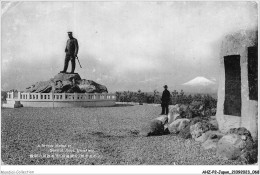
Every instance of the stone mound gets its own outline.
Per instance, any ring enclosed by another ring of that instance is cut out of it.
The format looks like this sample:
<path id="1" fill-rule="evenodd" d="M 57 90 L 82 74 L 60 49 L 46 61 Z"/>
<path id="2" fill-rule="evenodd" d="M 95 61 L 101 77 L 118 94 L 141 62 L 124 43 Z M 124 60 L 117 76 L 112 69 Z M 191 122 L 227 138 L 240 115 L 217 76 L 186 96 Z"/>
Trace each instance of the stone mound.
<path id="1" fill-rule="evenodd" d="M 25 92 L 38 93 L 50 93 L 53 89 L 55 94 L 56 93 L 64 93 L 62 92 L 71 93 L 106 93 L 108 92 L 107 88 L 103 85 L 97 83 L 92 80 L 81 79 L 80 75 L 76 73 L 72 74 L 63 73 L 59 73 L 49 80 L 47 81 L 43 81 L 37 82 L 34 84 L 26 88 Z"/>

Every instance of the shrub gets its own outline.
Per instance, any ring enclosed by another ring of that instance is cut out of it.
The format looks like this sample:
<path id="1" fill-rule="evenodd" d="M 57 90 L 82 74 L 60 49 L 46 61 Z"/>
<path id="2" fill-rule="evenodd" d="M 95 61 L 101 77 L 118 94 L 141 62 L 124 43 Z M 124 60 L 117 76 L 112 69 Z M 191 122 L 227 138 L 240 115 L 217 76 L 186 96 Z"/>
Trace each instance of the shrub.
<path id="1" fill-rule="evenodd" d="M 189 110 L 192 112 L 192 116 L 211 116 L 216 114 L 217 99 L 212 96 L 214 95 L 204 94 L 195 94 L 193 95 L 189 94 L 185 94 L 183 90 L 182 89 L 179 93 L 176 89 L 171 94 L 171 98 L 170 105 L 176 105 L 176 104 L 189 106 Z M 138 92 L 125 91 L 121 92 L 116 92 L 116 101 L 119 102 L 136 102 L 141 104 L 144 103 L 149 103 L 160 104 L 161 102 L 161 94 L 156 90 L 155 90 L 151 93 L 145 93 L 140 90 L 138 90 Z M 191 117 L 191 114 L 189 114 L 189 117 Z M 200 107 L 202 106 L 203 108 Z"/>

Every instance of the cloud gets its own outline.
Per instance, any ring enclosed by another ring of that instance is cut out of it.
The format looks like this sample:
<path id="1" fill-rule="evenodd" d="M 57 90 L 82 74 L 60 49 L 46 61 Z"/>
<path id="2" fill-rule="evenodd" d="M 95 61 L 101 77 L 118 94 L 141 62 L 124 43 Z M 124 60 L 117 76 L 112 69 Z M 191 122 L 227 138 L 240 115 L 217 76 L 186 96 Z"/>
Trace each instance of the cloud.
<path id="1" fill-rule="evenodd" d="M 141 86 L 150 90 L 154 86 L 161 87 L 162 84 L 174 85 L 195 77 L 208 75 L 214 77 L 218 77 L 218 61 L 219 49 L 222 38 L 225 34 L 242 29 L 251 29 L 257 27 L 257 4 L 252 2 L 127 2 L 24 2 L 12 7 L 9 3 L 1 6 L 4 11 L 2 18 L 2 81 L 7 82 L 9 78 L 18 79 L 25 77 L 21 83 L 15 85 L 23 87 L 30 83 L 25 80 L 39 81 L 58 72 L 62 69 L 65 55 L 64 50 L 67 38 L 66 31 L 72 30 L 79 43 L 79 59 L 83 67 L 81 70 L 77 65 L 77 70 L 83 78 L 103 81 L 113 89 L 122 88 L 138 89 L 138 84 L 132 82 L 140 82 L 158 77 L 154 84 L 149 80 L 150 84 Z M 14 67 L 21 66 L 17 72 Z M 11 84 L 7 87 L 14 88 L 14 84 Z"/>
<path id="2" fill-rule="evenodd" d="M 142 83 L 155 82 L 156 81 L 160 78 L 156 77 L 150 77 L 148 78 L 147 78 L 138 82 Z"/>

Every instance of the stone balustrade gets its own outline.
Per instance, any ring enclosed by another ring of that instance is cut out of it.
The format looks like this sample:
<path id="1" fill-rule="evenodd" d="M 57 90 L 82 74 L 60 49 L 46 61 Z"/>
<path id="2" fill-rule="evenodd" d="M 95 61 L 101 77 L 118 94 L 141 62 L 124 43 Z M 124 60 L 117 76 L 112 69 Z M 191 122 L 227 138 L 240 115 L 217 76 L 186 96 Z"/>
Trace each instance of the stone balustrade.
<path id="1" fill-rule="evenodd" d="M 18 92 L 8 92 L 7 96 L 7 100 L 27 101 L 98 101 L 111 100 L 115 101 L 117 99 L 116 98 L 115 94 L 103 93 L 36 93 Z"/>

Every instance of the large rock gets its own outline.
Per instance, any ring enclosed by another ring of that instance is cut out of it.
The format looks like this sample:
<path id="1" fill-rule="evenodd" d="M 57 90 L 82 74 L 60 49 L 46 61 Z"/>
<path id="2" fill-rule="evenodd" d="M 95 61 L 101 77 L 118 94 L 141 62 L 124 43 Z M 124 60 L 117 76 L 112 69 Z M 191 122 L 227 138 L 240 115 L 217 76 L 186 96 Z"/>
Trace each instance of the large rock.
<path id="1" fill-rule="evenodd" d="M 220 139 L 209 139 L 211 138 L 208 139 L 203 143 L 202 144 L 203 149 L 207 150 L 210 149 L 216 149 L 217 148 L 217 144 L 219 140 Z"/>
<path id="2" fill-rule="evenodd" d="M 181 106 L 180 104 L 179 111 L 181 118 L 186 118 L 191 119 L 192 117 L 192 112 L 189 107 L 190 106 L 184 105 L 182 104 Z"/>
<path id="3" fill-rule="evenodd" d="M 167 115 L 160 115 L 160 116 L 154 119 L 154 120 L 158 120 L 162 122 L 163 124 L 164 125 L 168 123 L 168 119 Z"/>
<path id="4" fill-rule="evenodd" d="M 241 154 L 241 148 L 243 148 L 245 147 L 245 143 L 243 141 L 240 137 L 239 135 L 235 134 L 229 134 L 224 136 L 219 140 L 217 150 L 217 155 L 222 157 L 226 159 L 230 159 L 233 160 L 239 158 Z"/>
<path id="5" fill-rule="evenodd" d="M 60 73 L 51 78 L 50 80 L 46 81 L 37 82 L 29 87 L 26 88 L 25 92 L 40 93 L 50 93 L 53 89 L 55 93 L 61 93 L 65 92 L 70 93 L 86 93 L 84 92 L 91 93 L 99 93 L 108 92 L 106 87 L 95 82 L 91 80 L 87 80 L 83 79 L 76 73 L 72 74 Z"/>
<path id="6" fill-rule="evenodd" d="M 180 114 L 176 113 L 172 115 L 168 115 L 168 123 L 170 124 L 176 120 L 178 119 L 182 119 L 181 118 Z"/>
<path id="7" fill-rule="evenodd" d="M 178 104 L 174 105 L 169 111 L 168 116 L 168 123 L 170 124 L 174 121 L 181 118 L 180 113 L 180 108 Z"/>
<path id="8" fill-rule="evenodd" d="M 50 81 L 40 81 L 42 82 L 37 82 L 29 87 L 26 88 L 25 92 L 42 93 L 40 92 L 44 93 L 48 93 L 51 92 L 52 88 L 52 85 Z"/>
<path id="9" fill-rule="evenodd" d="M 83 79 L 84 80 L 79 81 L 79 84 L 78 85 L 80 89 L 82 92 L 91 93 L 95 92 L 97 93 L 101 93 L 105 92 L 106 93 L 108 92 L 106 87 L 95 82 L 91 80 L 87 80 Z"/>
<path id="10" fill-rule="evenodd" d="M 155 119 L 146 124 L 142 126 L 141 130 L 139 134 L 141 135 L 139 136 L 147 136 L 160 135 L 164 134 L 165 130 L 164 129 L 164 125 L 162 121 Z"/>
<path id="11" fill-rule="evenodd" d="M 216 128 L 211 124 L 205 121 L 200 121 L 198 122 L 197 122 L 194 124 L 190 126 L 190 130 L 192 137 L 193 139 L 194 137 L 194 139 L 199 137 L 203 135 L 202 134 L 210 130 L 215 130 Z"/>
<path id="12" fill-rule="evenodd" d="M 204 133 L 209 130 L 204 130 L 202 124 L 202 122 L 198 122 L 195 124 L 190 126 L 190 130 L 192 137 L 193 139 L 194 137 L 194 139 L 199 137 Z"/>
<path id="13" fill-rule="evenodd" d="M 174 134 L 178 133 L 187 126 L 189 125 L 190 120 L 188 119 L 178 119 L 176 120 L 170 124 L 169 124 L 168 128 L 170 133 L 174 133 Z"/>
<path id="14" fill-rule="evenodd" d="M 216 119 L 216 116 L 210 116 L 208 117 L 208 121 L 215 129 L 213 130 L 218 130 L 219 128 L 218 123 Z"/>
<path id="15" fill-rule="evenodd" d="M 194 138 L 195 141 L 203 143 L 204 142 L 208 139 L 208 135 L 209 136 L 207 132 L 209 131 L 206 132 L 201 134 L 201 136 L 197 137 Z"/>
<path id="16" fill-rule="evenodd" d="M 190 129 L 190 124 L 188 125 L 184 128 L 180 130 L 179 135 L 181 138 L 187 139 L 191 138 Z"/>
<path id="17" fill-rule="evenodd" d="M 208 131 L 206 132 L 208 136 L 207 140 L 203 143 L 202 142 L 202 146 L 205 150 L 210 149 L 215 149 L 217 148 L 217 144 L 220 139 L 225 135 L 219 131 Z"/>
<path id="18" fill-rule="evenodd" d="M 243 128 L 237 128 L 233 129 L 230 129 L 227 135 L 223 136 L 219 141 L 217 147 L 217 155 L 225 159 L 233 160 L 239 158 L 243 160 L 248 163 L 254 163 L 257 159 L 257 149 L 249 131 L 247 129 Z"/>
<path id="19" fill-rule="evenodd" d="M 172 107 L 169 112 L 168 117 L 169 124 L 178 119 L 183 118 L 191 119 L 195 117 L 200 117 L 204 116 L 204 107 L 202 102 L 198 101 L 194 101 L 189 105 L 181 105 L 177 104 Z"/>
<path id="20" fill-rule="evenodd" d="M 75 84 L 77 84 L 76 82 L 81 80 L 81 79 L 80 75 L 76 73 L 73 74 L 59 73 L 56 75 L 55 75 L 53 79 L 50 79 L 56 82 L 57 81 L 69 81 L 73 82 L 74 80 Z"/>
<path id="21" fill-rule="evenodd" d="M 217 139 L 214 141 L 218 140 L 223 137 L 224 134 L 220 133 L 220 131 L 214 131 L 211 130 L 207 131 L 200 136 L 200 137 L 195 138 L 194 137 L 195 141 L 204 143 L 206 141 L 210 139 Z"/>
<path id="22" fill-rule="evenodd" d="M 160 116 L 154 119 L 154 120 L 158 120 L 161 121 L 164 126 L 164 133 L 162 134 L 169 134 L 170 133 L 168 127 L 169 123 L 168 125 L 168 116 L 166 115 L 160 115 Z"/>
<path id="23" fill-rule="evenodd" d="M 238 127 L 240 128 L 232 128 L 226 133 L 229 134 L 237 134 L 241 136 L 246 136 L 248 138 L 252 138 L 250 131 L 249 132 L 246 128 L 242 127 Z"/>

